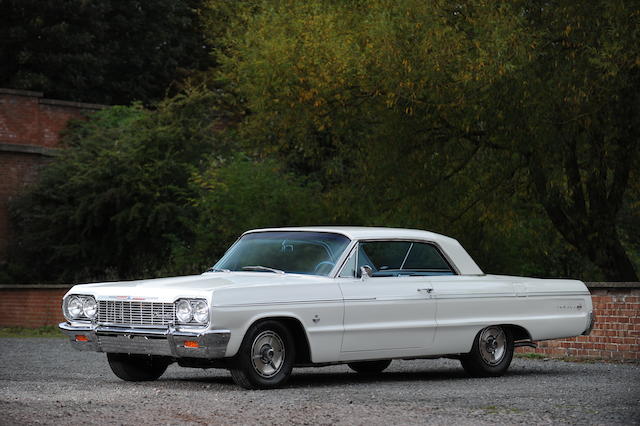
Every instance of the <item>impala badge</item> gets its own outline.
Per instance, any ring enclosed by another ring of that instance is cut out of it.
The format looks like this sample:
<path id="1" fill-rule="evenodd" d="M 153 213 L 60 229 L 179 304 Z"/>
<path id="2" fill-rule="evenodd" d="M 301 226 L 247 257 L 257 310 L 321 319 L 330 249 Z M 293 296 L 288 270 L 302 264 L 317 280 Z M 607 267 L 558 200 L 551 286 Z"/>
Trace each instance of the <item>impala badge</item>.
<path id="1" fill-rule="evenodd" d="M 169 313 L 166 313 L 154 312 L 153 315 L 154 318 L 159 319 L 168 320 L 172 320 L 173 318 L 173 314 Z"/>

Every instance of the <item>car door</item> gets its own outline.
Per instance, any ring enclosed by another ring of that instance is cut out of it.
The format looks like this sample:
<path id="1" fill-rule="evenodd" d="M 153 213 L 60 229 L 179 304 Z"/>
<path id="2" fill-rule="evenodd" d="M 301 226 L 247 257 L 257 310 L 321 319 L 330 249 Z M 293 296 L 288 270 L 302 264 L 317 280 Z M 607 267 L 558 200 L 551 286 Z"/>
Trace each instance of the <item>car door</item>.
<path id="1" fill-rule="evenodd" d="M 362 241 L 354 248 L 338 278 L 344 301 L 344 331 L 341 349 L 342 353 L 373 351 L 384 351 L 401 354 L 409 352 L 420 353 L 420 349 L 430 346 L 434 337 L 436 326 L 436 307 L 429 278 L 425 275 L 415 275 L 402 267 L 410 260 L 409 256 L 415 242 L 408 241 Z M 360 268 L 365 265 L 372 268 L 372 276 L 361 277 Z"/>

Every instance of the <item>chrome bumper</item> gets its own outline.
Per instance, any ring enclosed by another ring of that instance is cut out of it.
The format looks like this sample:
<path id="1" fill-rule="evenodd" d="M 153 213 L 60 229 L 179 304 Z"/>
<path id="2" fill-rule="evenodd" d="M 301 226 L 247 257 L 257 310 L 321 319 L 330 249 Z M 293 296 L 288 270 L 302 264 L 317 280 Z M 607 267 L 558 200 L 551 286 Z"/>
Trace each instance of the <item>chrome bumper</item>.
<path id="1" fill-rule="evenodd" d="M 59 324 L 60 330 L 69 337 L 72 345 L 76 350 L 116 353 L 144 354 L 166 356 L 177 358 L 187 357 L 192 358 L 224 358 L 230 335 L 230 330 L 212 330 L 201 332 L 180 331 L 170 328 L 155 329 L 96 326 L 87 324 L 79 326 L 65 322 Z M 190 342 L 189 346 L 185 346 L 185 342 Z"/>
<path id="2" fill-rule="evenodd" d="M 581 335 L 589 335 L 593 329 L 596 320 L 593 311 L 589 311 L 591 312 L 588 312 L 588 325 L 587 327 Z"/>

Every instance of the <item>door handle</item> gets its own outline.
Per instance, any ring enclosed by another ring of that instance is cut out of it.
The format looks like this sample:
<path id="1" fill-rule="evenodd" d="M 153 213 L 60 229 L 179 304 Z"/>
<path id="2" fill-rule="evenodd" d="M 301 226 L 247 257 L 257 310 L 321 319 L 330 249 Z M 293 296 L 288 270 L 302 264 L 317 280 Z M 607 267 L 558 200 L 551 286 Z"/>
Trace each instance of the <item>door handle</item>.
<path id="1" fill-rule="evenodd" d="M 421 293 L 429 295 L 433 292 L 433 288 L 420 288 L 416 290 L 420 293 Z"/>

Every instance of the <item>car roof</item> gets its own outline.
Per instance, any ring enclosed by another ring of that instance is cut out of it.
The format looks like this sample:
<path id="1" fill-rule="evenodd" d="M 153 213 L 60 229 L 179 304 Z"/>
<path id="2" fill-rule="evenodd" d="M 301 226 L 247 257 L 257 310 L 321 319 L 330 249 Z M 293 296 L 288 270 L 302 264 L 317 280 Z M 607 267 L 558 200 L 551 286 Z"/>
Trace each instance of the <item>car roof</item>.
<path id="1" fill-rule="evenodd" d="M 259 232 L 287 231 L 308 232 L 319 232 L 336 233 L 344 235 L 353 240 L 388 239 L 421 240 L 434 243 L 439 246 L 454 266 L 459 274 L 464 275 L 483 275 L 482 271 L 456 239 L 432 232 L 414 229 L 379 227 L 337 226 L 311 226 L 307 227 L 289 227 L 256 229 L 248 231 L 243 234 Z"/>

